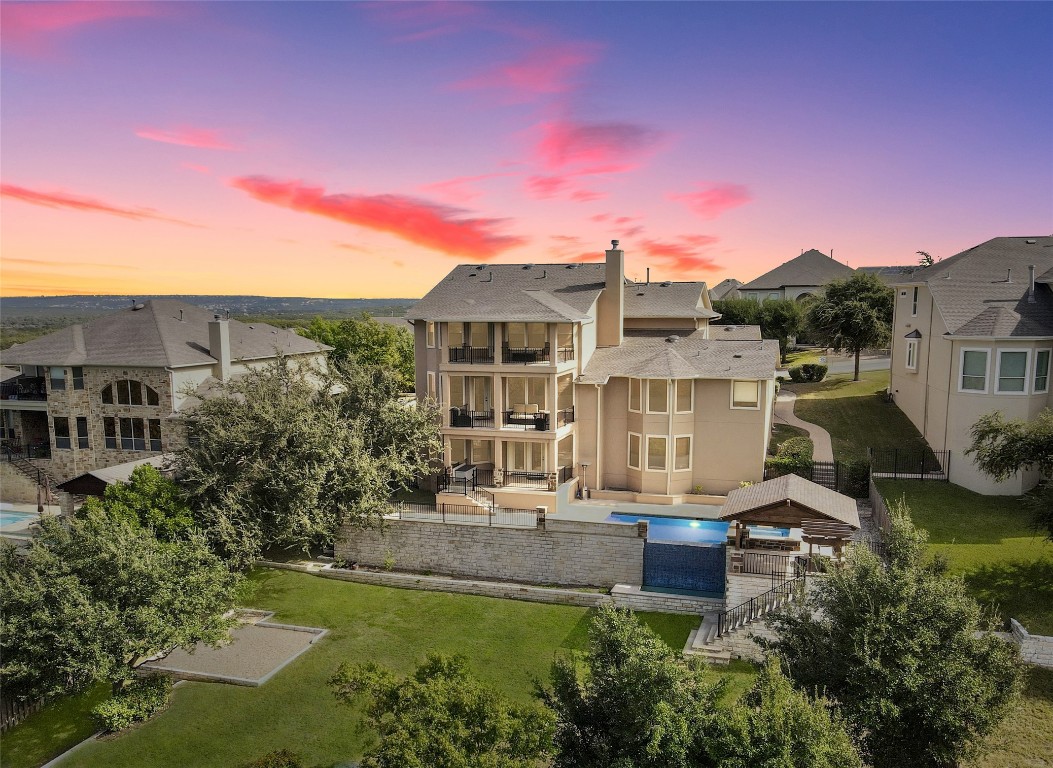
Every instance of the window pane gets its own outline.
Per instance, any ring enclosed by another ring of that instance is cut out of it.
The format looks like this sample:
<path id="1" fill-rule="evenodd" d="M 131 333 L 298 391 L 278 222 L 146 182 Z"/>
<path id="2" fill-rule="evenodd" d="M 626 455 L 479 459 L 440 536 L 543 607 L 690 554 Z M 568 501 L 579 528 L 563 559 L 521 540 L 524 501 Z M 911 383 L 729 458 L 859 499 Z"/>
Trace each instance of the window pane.
<path id="1" fill-rule="evenodd" d="M 473 348 L 488 349 L 490 346 L 490 325 L 487 323 L 471 323 L 469 326 L 469 339 L 470 343 Z"/>
<path id="2" fill-rule="evenodd" d="M 736 407 L 756 407 L 759 402 L 759 382 L 751 381 L 735 381 L 733 384 L 733 405 Z"/>
<path id="3" fill-rule="evenodd" d="M 506 406 L 510 411 L 516 404 L 521 404 L 525 405 L 527 401 L 527 388 L 526 379 L 522 377 L 511 377 L 506 379 Z"/>
<path id="4" fill-rule="evenodd" d="M 75 390 L 84 390 L 84 376 L 82 367 L 74 367 L 72 370 L 73 384 Z"/>
<path id="5" fill-rule="evenodd" d="M 529 403 L 538 405 L 540 410 L 545 410 L 546 400 L 546 380 L 542 378 L 534 377 L 529 380 Z"/>
<path id="6" fill-rule="evenodd" d="M 102 389 L 102 402 L 105 404 L 113 404 L 113 385 L 108 385 Z"/>
<path id="7" fill-rule="evenodd" d="M 137 381 L 130 381 L 131 401 L 131 405 L 143 405 L 142 389 L 142 385 Z"/>
<path id="8" fill-rule="evenodd" d="M 465 341 L 463 328 L 465 324 L 458 322 L 452 322 L 448 324 L 448 346 L 453 347 L 460 347 L 464 345 Z"/>
<path id="9" fill-rule="evenodd" d="M 664 470 L 666 467 L 666 437 L 647 437 L 648 455 L 648 469 L 659 470 Z"/>
<path id="10" fill-rule="evenodd" d="M 681 470 L 685 470 L 690 468 L 691 441 L 691 436 L 685 436 L 675 438 L 675 458 L 674 469 Z"/>
<path id="11" fill-rule="evenodd" d="M 649 412 L 664 413 L 668 411 L 668 381 L 663 379 L 650 379 L 648 382 L 648 408 Z"/>
<path id="12" fill-rule="evenodd" d="M 692 400 L 693 380 L 676 380 L 676 410 L 682 413 L 692 411 Z"/>
<path id="13" fill-rule="evenodd" d="M 159 419 L 149 419 L 148 423 L 150 446 L 150 451 L 161 451 L 161 428 Z"/>
<path id="14" fill-rule="evenodd" d="M 131 450 L 133 447 L 132 420 L 128 418 L 122 418 L 118 420 L 120 425 L 121 447 L 124 450 Z"/>
<path id="15" fill-rule="evenodd" d="M 65 390 L 65 369 L 60 367 L 50 367 L 51 388 L 54 390 Z"/>
<path id="16" fill-rule="evenodd" d="M 1048 388 L 1048 383 L 1050 360 L 1051 355 L 1050 350 L 1043 350 L 1036 353 L 1036 369 L 1034 387 L 1035 391 L 1046 391 Z"/>
<path id="17" fill-rule="evenodd" d="M 103 419 L 105 442 L 105 447 L 109 449 L 117 449 L 116 431 L 116 426 L 115 419 L 111 417 L 107 417 Z"/>
<path id="18" fill-rule="evenodd" d="M 60 448 L 67 449 L 71 447 L 69 420 L 65 417 L 56 417 L 54 420 L 55 442 L 56 448 Z"/>
<path id="19" fill-rule="evenodd" d="M 540 349 L 546 347 L 548 342 L 547 331 L 547 327 L 545 323 L 527 323 L 527 347 Z"/>
<path id="20" fill-rule="evenodd" d="M 147 405 L 154 406 L 159 405 L 159 397 L 157 392 L 153 389 L 146 385 L 143 385 L 146 393 L 146 397 Z"/>
<path id="21" fill-rule="evenodd" d="M 133 447 L 137 450 L 145 450 L 146 446 L 144 424 L 143 419 L 132 419 L 133 441 Z"/>
<path id="22" fill-rule="evenodd" d="M 436 326 L 434 322 L 429 322 L 426 324 L 427 346 L 430 347 L 434 347 L 436 342 Z"/>
<path id="23" fill-rule="evenodd" d="M 571 348 L 573 345 L 573 326 L 570 324 L 557 324 L 557 340 L 559 348 Z"/>
<path id="24" fill-rule="evenodd" d="M 78 440 L 78 444 L 80 448 L 89 448 L 87 417 L 77 417 L 76 421 Z"/>
<path id="25" fill-rule="evenodd" d="M 631 410 L 638 411 L 640 410 L 641 388 L 641 379 L 629 379 L 629 407 Z"/>
<path id="26" fill-rule="evenodd" d="M 963 375 L 971 377 L 985 377 L 987 365 L 987 353 L 984 351 L 966 351 L 963 355 Z"/>
<path id="27" fill-rule="evenodd" d="M 630 467 L 639 469 L 640 465 L 640 456 L 641 440 L 640 435 L 630 433 L 628 445 L 628 463 Z"/>
<path id="28" fill-rule="evenodd" d="M 470 445 L 471 453 L 471 459 L 473 463 L 493 463 L 493 441 L 485 440 L 473 440 Z"/>

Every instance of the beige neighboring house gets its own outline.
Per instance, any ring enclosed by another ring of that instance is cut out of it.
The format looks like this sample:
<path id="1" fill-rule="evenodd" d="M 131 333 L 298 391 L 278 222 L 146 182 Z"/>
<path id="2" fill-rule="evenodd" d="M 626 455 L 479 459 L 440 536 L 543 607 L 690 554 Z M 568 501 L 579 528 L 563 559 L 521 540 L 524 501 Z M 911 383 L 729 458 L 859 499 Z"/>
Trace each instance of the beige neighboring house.
<path id="1" fill-rule="evenodd" d="M 326 347 L 289 331 L 261 323 L 248 324 L 223 318 L 206 309 L 175 300 L 155 299 L 12 347 L 0 353 L 4 366 L 19 366 L 20 374 L 3 380 L 0 407 L 5 447 L 36 459 L 61 481 L 98 469 L 137 460 L 179 448 L 184 438 L 179 416 L 196 398 L 184 396 L 191 389 L 203 394 L 217 383 L 285 356 L 297 361 L 324 363 Z"/>
<path id="2" fill-rule="evenodd" d="M 892 347 L 891 388 L 896 403 L 935 450 L 951 450 L 949 480 L 968 489 L 987 494 L 1019 494 L 1033 487 L 1040 479 L 1036 472 L 1021 473 L 999 484 L 979 471 L 964 451 L 971 445 L 970 429 L 980 416 L 999 410 L 1007 419 L 1032 419 L 1044 408 L 1053 406 L 1050 390 L 1051 358 L 1053 347 L 1053 237 L 997 237 L 895 282 L 896 297 Z"/>
<path id="3" fill-rule="evenodd" d="M 494 494 L 498 503 L 513 507 L 553 506 L 554 491 L 576 477 L 590 489 L 627 491 L 626 500 L 671 502 L 701 486 L 705 493 L 725 494 L 743 481 L 761 481 L 772 413 L 778 345 L 760 339 L 759 328 L 710 325 L 717 318 L 704 282 L 626 282 L 623 253 L 614 241 L 604 263 L 459 265 L 406 314 L 415 326 L 417 395 L 441 402 L 445 468 L 455 478 L 471 478 Z"/>
<path id="4" fill-rule="evenodd" d="M 836 279 L 849 278 L 856 273 L 852 268 L 815 249 L 811 249 L 753 280 L 736 288 L 742 298 L 751 299 L 759 302 L 784 299 L 803 300 L 816 295 L 825 284 Z"/>

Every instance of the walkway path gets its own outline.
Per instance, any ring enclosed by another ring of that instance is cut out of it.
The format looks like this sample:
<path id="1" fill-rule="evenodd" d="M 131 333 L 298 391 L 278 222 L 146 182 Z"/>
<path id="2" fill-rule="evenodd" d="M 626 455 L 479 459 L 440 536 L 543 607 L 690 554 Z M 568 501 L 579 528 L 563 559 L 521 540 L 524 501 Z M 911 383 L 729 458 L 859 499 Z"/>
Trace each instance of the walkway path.
<path id="1" fill-rule="evenodd" d="M 775 407 L 775 421 L 806 430 L 814 445 L 813 456 L 814 461 L 833 462 L 832 445 L 830 435 L 824 428 L 809 422 L 804 421 L 796 416 L 794 412 L 794 407 L 797 397 L 796 393 L 782 389 L 777 397 Z"/>

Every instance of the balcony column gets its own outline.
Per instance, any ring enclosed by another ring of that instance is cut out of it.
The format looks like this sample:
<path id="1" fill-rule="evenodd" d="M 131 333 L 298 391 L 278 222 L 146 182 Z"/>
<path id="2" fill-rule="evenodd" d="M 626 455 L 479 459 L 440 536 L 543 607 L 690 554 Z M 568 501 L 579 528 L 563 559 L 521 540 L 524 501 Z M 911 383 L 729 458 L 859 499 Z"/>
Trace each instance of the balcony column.
<path id="1" fill-rule="evenodd" d="M 494 425 L 497 429 L 501 428 L 505 424 L 503 423 L 505 406 L 504 399 L 504 377 L 499 374 L 494 374 L 492 384 L 492 400 L 494 411 Z M 496 350 L 494 354 L 500 354 Z"/>
<path id="2" fill-rule="evenodd" d="M 494 346 L 493 355 L 495 364 L 501 364 L 503 361 L 502 352 L 504 340 L 504 333 L 505 327 L 504 323 L 496 322 L 493 324 L 494 328 L 493 340 Z"/>
<path id="3" fill-rule="evenodd" d="M 548 345 L 550 352 L 549 363 L 556 366 L 558 359 L 558 324 L 554 323 L 550 323 L 546 325 L 547 333 Z"/>

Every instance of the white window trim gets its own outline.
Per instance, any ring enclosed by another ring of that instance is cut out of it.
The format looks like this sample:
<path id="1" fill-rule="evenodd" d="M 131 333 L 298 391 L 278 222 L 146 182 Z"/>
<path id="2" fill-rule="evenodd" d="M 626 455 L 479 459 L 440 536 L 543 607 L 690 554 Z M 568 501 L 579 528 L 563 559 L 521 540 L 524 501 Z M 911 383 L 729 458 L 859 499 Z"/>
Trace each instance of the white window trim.
<path id="1" fill-rule="evenodd" d="M 635 413 L 641 413 L 643 405 L 643 380 L 636 378 L 629 378 L 629 383 L 628 404 L 629 404 L 628 411 Z M 638 408 L 632 408 L 632 392 L 633 382 L 637 382 L 637 386 L 639 387 L 638 400 Z"/>
<path id="2" fill-rule="evenodd" d="M 694 409 L 694 379 L 678 379 L 674 381 L 673 390 L 674 406 L 674 413 L 679 414 L 684 414 L 693 413 Z M 679 400 L 677 390 L 680 381 L 685 381 L 689 382 L 690 403 L 687 410 L 679 410 L 678 404 Z"/>
<path id="3" fill-rule="evenodd" d="M 658 414 L 665 415 L 670 413 L 670 405 L 676 406 L 669 402 L 670 380 L 668 379 L 649 379 L 642 380 L 647 382 L 646 412 L 648 414 Z M 650 395 L 650 381 L 664 381 L 666 386 L 666 409 L 662 411 L 655 411 L 651 410 Z"/>
<path id="4" fill-rule="evenodd" d="M 762 399 L 764 399 L 761 386 L 762 382 L 755 380 L 733 380 L 731 382 L 729 394 L 730 398 L 730 408 L 734 410 L 760 410 Z M 735 405 L 735 383 L 750 381 L 757 385 L 757 404 L 750 406 L 743 406 Z"/>
<path id="5" fill-rule="evenodd" d="M 918 351 L 919 345 L 917 339 L 907 339 L 905 366 L 907 370 L 917 371 L 918 367 Z"/>
<path id="6" fill-rule="evenodd" d="M 976 348 L 964 347 L 960 349 L 959 362 L 959 373 L 957 383 L 957 392 L 967 394 L 987 394 L 990 389 L 991 348 Z M 963 388 L 964 369 L 964 355 L 968 352 L 983 352 L 986 357 L 986 364 L 984 378 L 984 387 L 982 390 L 978 389 L 967 389 Z"/>
<path id="7" fill-rule="evenodd" d="M 665 473 L 669 472 L 670 465 L 669 456 L 669 436 L 664 434 L 648 434 L 644 436 L 641 456 L 641 460 L 644 465 L 644 471 Z M 650 457 L 649 446 L 650 439 L 660 439 L 664 441 L 665 445 L 665 467 L 661 468 L 651 468 L 649 462 Z"/>
<path id="8" fill-rule="evenodd" d="M 1015 396 L 1025 396 L 1029 394 L 1029 382 L 1031 378 L 1031 365 L 1032 361 L 1030 349 L 1010 348 L 998 348 L 996 351 L 996 361 L 994 382 L 995 394 Z M 1023 379 L 1023 387 L 1020 391 L 1012 390 L 1004 390 L 1000 389 L 1000 380 L 1001 358 L 1003 352 L 1017 353 L 1021 352 L 1025 354 L 1025 369 Z"/>
<path id="9" fill-rule="evenodd" d="M 627 438 L 627 465 L 629 469 L 640 470 L 643 462 L 644 450 L 643 434 L 633 432 L 629 432 Z M 639 442 L 638 451 L 638 465 L 633 465 L 631 462 L 632 451 L 631 446 L 633 436 L 637 438 Z"/>
<path id="10" fill-rule="evenodd" d="M 679 434 L 674 436 L 672 441 L 673 445 L 672 456 L 672 468 L 674 472 L 680 472 L 691 471 L 693 467 L 693 435 L 689 434 Z M 684 438 L 689 440 L 688 465 L 686 468 L 676 468 L 676 440 Z"/>
<path id="11" fill-rule="evenodd" d="M 920 290 L 918 286 L 914 286 L 912 294 L 912 306 L 911 317 L 916 317 L 918 313 L 919 295 Z"/>
<path id="12" fill-rule="evenodd" d="M 1044 394 L 1049 392 L 1049 386 L 1050 374 L 1053 373 L 1053 349 L 1049 348 L 1040 348 L 1034 350 L 1034 369 L 1031 373 L 1030 381 L 1033 394 Z M 1039 373 L 1037 369 L 1038 354 L 1042 352 L 1048 352 L 1046 375 L 1046 387 L 1040 390 L 1035 387 L 1035 383 Z"/>

